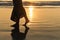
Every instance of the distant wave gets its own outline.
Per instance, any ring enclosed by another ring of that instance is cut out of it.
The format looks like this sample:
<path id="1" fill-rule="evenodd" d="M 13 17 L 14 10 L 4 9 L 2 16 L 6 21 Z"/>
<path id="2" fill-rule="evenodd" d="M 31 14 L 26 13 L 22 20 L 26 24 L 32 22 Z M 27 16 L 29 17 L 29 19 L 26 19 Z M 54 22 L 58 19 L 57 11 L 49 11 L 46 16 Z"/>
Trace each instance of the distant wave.
<path id="1" fill-rule="evenodd" d="M 60 6 L 32 6 L 34 8 L 60 8 Z M 0 8 L 12 8 L 14 6 L 0 6 Z M 30 6 L 24 6 L 25 8 L 29 8 Z"/>

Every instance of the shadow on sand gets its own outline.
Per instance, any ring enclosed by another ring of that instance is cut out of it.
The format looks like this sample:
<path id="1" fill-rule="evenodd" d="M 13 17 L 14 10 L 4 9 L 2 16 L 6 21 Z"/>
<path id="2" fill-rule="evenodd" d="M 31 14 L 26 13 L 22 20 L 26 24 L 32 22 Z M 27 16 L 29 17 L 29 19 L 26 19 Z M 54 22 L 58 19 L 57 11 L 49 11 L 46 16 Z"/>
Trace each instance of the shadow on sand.
<path id="1" fill-rule="evenodd" d="M 11 32 L 12 40 L 25 40 L 27 33 L 29 29 L 25 24 L 25 29 L 24 33 L 20 32 L 19 29 L 19 24 L 15 24 L 13 27 L 15 28 L 11 30 L 12 34 Z"/>

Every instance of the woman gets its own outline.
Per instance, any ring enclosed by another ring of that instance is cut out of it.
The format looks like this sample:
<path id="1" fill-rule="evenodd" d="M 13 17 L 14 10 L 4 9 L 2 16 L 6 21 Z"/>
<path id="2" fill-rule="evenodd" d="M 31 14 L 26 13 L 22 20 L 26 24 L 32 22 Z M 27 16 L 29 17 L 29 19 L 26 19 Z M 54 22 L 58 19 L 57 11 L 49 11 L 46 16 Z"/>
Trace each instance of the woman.
<path id="1" fill-rule="evenodd" d="M 13 7 L 14 5 L 11 17 L 11 20 L 17 23 L 19 23 L 19 19 L 23 17 L 24 17 L 26 21 L 25 22 L 26 25 L 29 21 L 29 19 L 27 17 L 26 12 L 23 6 L 22 1 L 23 0 L 13 0 Z"/>

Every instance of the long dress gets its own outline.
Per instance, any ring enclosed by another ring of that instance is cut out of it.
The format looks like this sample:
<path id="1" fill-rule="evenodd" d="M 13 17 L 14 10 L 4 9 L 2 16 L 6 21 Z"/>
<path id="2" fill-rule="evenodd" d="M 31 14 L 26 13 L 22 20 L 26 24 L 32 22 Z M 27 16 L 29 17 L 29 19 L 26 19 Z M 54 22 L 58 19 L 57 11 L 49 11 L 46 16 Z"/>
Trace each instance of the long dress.
<path id="1" fill-rule="evenodd" d="M 13 0 L 13 6 L 14 4 L 13 10 L 11 16 L 11 20 L 17 22 L 15 21 L 19 21 L 19 19 L 25 16 L 26 16 L 26 12 L 22 4 L 22 0 Z"/>

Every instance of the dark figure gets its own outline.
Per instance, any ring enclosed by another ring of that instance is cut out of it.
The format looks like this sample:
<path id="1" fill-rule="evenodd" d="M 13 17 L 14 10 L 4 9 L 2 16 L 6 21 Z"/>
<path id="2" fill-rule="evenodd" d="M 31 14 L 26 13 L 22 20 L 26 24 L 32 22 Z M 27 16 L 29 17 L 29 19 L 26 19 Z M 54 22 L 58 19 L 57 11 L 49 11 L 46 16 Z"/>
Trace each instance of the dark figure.
<path id="1" fill-rule="evenodd" d="M 13 0 L 13 7 L 14 5 L 11 17 L 11 20 L 17 23 L 19 23 L 19 19 L 23 17 L 24 17 L 26 21 L 25 22 L 26 25 L 29 21 L 29 19 L 27 17 L 26 12 L 23 6 L 22 1 L 23 0 Z"/>
<path id="2" fill-rule="evenodd" d="M 17 23 L 12 31 L 11 36 L 12 36 L 12 40 L 25 40 L 27 33 L 29 29 L 30 28 L 26 28 L 23 34 L 21 31 L 20 33 L 19 29 L 19 25 Z M 26 27 L 27 27 L 27 26 L 26 25 Z"/>

